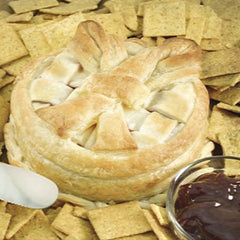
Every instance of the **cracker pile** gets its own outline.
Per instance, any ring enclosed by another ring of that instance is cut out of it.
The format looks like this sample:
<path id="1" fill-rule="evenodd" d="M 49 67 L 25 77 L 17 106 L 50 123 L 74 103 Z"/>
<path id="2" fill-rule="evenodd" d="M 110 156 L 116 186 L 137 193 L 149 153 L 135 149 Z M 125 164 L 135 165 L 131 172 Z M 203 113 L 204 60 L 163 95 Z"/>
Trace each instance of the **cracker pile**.
<path id="1" fill-rule="evenodd" d="M 44 240 L 48 239 L 53 240 L 112 240 L 155 240 L 159 239 L 164 240 L 175 240 L 176 238 L 169 228 L 170 225 L 165 208 L 151 203 L 151 209 L 142 209 L 137 201 L 133 201 L 104 207 L 95 209 L 88 209 L 68 203 L 57 203 L 51 208 L 43 210 L 36 210 L 23 207 L 0 201 L 0 239 L 23 240 L 32 240 L 36 239 L 40 240 Z"/>
<path id="2" fill-rule="evenodd" d="M 221 146 L 223 154 L 228 155 L 240 156 L 240 34 L 240 0 L 223 0 L 220 5 L 218 0 L 102 0 L 19 0 L 9 2 L 10 11 L 0 10 L 0 151 L 0 156 L 4 145 L 3 127 L 8 120 L 11 91 L 18 76 L 26 67 L 29 62 L 33 59 L 65 47 L 74 34 L 78 24 L 82 21 L 91 19 L 101 24 L 107 33 L 115 34 L 124 40 L 128 38 L 141 38 L 144 43 L 150 46 L 159 45 L 167 38 L 174 36 L 192 39 L 200 45 L 203 51 L 203 58 L 201 78 L 203 82 L 207 87 L 214 106 L 210 115 L 209 139 Z M 54 206 L 44 211 L 26 209 L 0 201 L 0 240 L 5 239 L 64 239 L 69 240 L 82 239 L 139 239 L 174 239 L 168 228 L 168 222 L 165 216 L 165 208 L 155 205 L 151 205 L 151 210 L 142 210 L 136 202 L 132 202 L 91 210 L 87 210 L 79 206 L 61 202 L 60 207 Z"/>

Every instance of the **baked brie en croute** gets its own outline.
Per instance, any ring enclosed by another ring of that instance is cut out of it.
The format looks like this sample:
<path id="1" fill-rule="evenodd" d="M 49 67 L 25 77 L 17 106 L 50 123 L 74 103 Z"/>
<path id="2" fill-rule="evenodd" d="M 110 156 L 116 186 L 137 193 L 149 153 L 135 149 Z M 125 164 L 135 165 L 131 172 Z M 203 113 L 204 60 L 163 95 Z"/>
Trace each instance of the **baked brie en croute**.
<path id="1" fill-rule="evenodd" d="M 166 189 L 167 185 L 172 177 L 180 168 L 199 157 L 206 140 L 206 134 L 208 123 L 209 98 L 206 89 L 199 79 L 201 56 L 201 51 L 198 45 L 190 40 L 178 38 L 171 38 L 167 40 L 160 46 L 146 47 L 142 41 L 137 39 L 128 40 L 124 42 L 113 35 L 107 35 L 101 26 L 93 21 L 85 21 L 80 24 L 74 37 L 65 49 L 51 55 L 38 59 L 28 67 L 19 79 L 12 93 L 10 120 L 5 129 L 5 137 L 9 160 L 11 164 L 34 170 L 56 182 L 62 193 L 95 201 L 121 201 L 145 198 L 156 194 Z"/>

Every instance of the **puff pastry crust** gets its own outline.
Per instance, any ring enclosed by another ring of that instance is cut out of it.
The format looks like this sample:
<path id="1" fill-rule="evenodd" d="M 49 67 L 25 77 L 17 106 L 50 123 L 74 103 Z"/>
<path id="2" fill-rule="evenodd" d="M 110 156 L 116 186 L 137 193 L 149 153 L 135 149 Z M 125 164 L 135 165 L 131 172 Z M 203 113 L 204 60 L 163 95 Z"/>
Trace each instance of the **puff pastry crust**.
<path id="1" fill-rule="evenodd" d="M 73 39 L 66 48 L 57 53 L 38 59 L 29 66 L 19 79 L 12 93 L 10 122 L 5 126 L 5 137 L 10 163 L 16 165 L 33 170 L 51 179 L 57 183 L 61 192 L 95 201 L 122 201 L 142 198 L 151 196 L 165 190 L 169 179 L 182 167 L 199 156 L 204 144 L 208 122 L 209 97 L 205 88 L 199 78 L 201 58 L 201 51 L 198 45 L 190 40 L 178 38 L 170 38 L 159 47 L 146 47 L 141 41 L 136 39 L 123 42 L 115 36 L 107 35 L 99 24 L 92 21 L 81 22 Z"/>

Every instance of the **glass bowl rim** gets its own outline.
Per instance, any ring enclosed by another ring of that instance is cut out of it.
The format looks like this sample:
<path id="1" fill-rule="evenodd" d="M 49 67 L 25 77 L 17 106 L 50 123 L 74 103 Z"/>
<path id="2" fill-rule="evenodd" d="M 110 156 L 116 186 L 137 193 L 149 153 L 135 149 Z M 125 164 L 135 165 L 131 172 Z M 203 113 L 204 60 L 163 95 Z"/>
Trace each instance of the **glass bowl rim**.
<path id="1" fill-rule="evenodd" d="M 199 164 L 205 161 L 208 161 L 216 159 L 217 160 L 223 159 L 225 158 L 233 160 L 237 160 L 240 161 L 240 157 L 233 156 L 227 155 L 218 155 L 214 156 L 211 156 L 198 159 L 184 167 L 177 172 L 175 176 L 172 180 L 170 184 L 167 192 L 166 207 L 167 213 L 171 223 L 172 223 L 174 228 L 184 237 L 188 240 L 195 240 L 189 233 L 184 230 L 175 217 L 174 210 L 174 194 L 176 189 L 178 185 L 181 181 L 181 177 L 190 169 Z"/>

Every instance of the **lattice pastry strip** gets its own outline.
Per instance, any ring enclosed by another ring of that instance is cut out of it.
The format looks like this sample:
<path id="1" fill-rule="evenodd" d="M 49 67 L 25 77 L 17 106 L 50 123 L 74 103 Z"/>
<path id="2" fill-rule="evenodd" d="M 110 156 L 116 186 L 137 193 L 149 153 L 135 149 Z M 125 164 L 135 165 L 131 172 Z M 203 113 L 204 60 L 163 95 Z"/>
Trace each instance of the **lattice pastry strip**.
<path id="1" fill-rule="evenodd" d="M 75 60 L 73 56 L 68 52 L 70 51 L 66 50 L 61 53 L 57 55 L 51 63 L 45 70 L 41 75 L 42 78 L 50 80 L 64 82 L 62 83 L 68 84 L 73 76 L 77 72 L 80 67 L 79 63 Z"/>
<path id="2" fill-rule="evenodd" d="M 163 143 L 164 141 L 168 139 L 175 127 L 177 126 L 178 122 L 179 121 L 175 120 L 165 117 L 162 115 L 156 112 L 152 112 L 145 120 L 141 127 L 140 128 L 140 132 L 144 134 L 148 135 L 157 139 L 159 143 Z"/>
<path id="3" fill-rule="evenodd" d="M 61 82 L 49 79 L 39 78 L 35 80 L 31 83 L 30 89 L 31 97 L 32 101 L 45 103 L 49 103 L 53 105 L 59 104 L 63 102 L 70 94 L 70 93 L 74 90 Z M 44 92 L 43 89 L 47 89 Z"/>
<path id="4" fill-rule="evenodd" d="M 126 123 L 124 117 L 121 107 L 118 104 L 118 107 L 112 111 L 107 111 L 103 113 L 100 115 L 96 129 L 97 132 L 96 141 L 93 146 L 92 150 L 118 150 L 135 149 L 138 147 L 137 146 L 129 131 Z"/>
<path id="5" fill-rule="evenodd" d="M 190 82 L 191 83 L 186 83 L 178 84 L 174 86 L 170 89 L 168 90 L 156 92 L 156 93 L 153 99 L 147 107 L 147 109 L 151 111 L 155 111 L 161 113 L 166 116 L 170 118 L 178 120 L 180 122 L 186 122 L 193 110 L 195 102 L 195 90 L 192 83 Z"/>
<path id="6" fill-rule="evenodd" d="M 85 80 L 85 84 L 83 84 L 79 92 L 91 92 L 100 93 L 112 98 L 116 98 L 120 100 L 124 104 L 132 108 L 138 108 L 142 106 L 145 100 L 149 94 L 149 90 L 143 83 L 136 79 L 132 77 L 125 75 L 102 74 L 92 74 L 89 78 Z"/>
<path id="7" fill-rule="evenodd" d="M 149 114 L 150 116 L 150 112 L 149 112 L 143 108 L 137 110 L 131 109 L 125 107 L 124 110 L 125 119 L 127 124 L 130 131 L 139 131 L 140 128 L 143 123 L 147 117 Z"/>
<path id="8" fill-rule="evenodd" d="M 36 112 L 41 118 L 50 124 L 55 128 L 58 135 L 65 138 L 71 136 L 75 136 L 76 140 L 78 135 L 80 135 L 87 129 L 97 122 L 98 116 L 103 112 L 113 108 L 115 101 L 100 94 L 96 94 L 92 93 L 93 94 L 87 94 L 77 98 L 69 100 L 59 105 L 52 106 L 45 108 L 38 109 Z"/>

